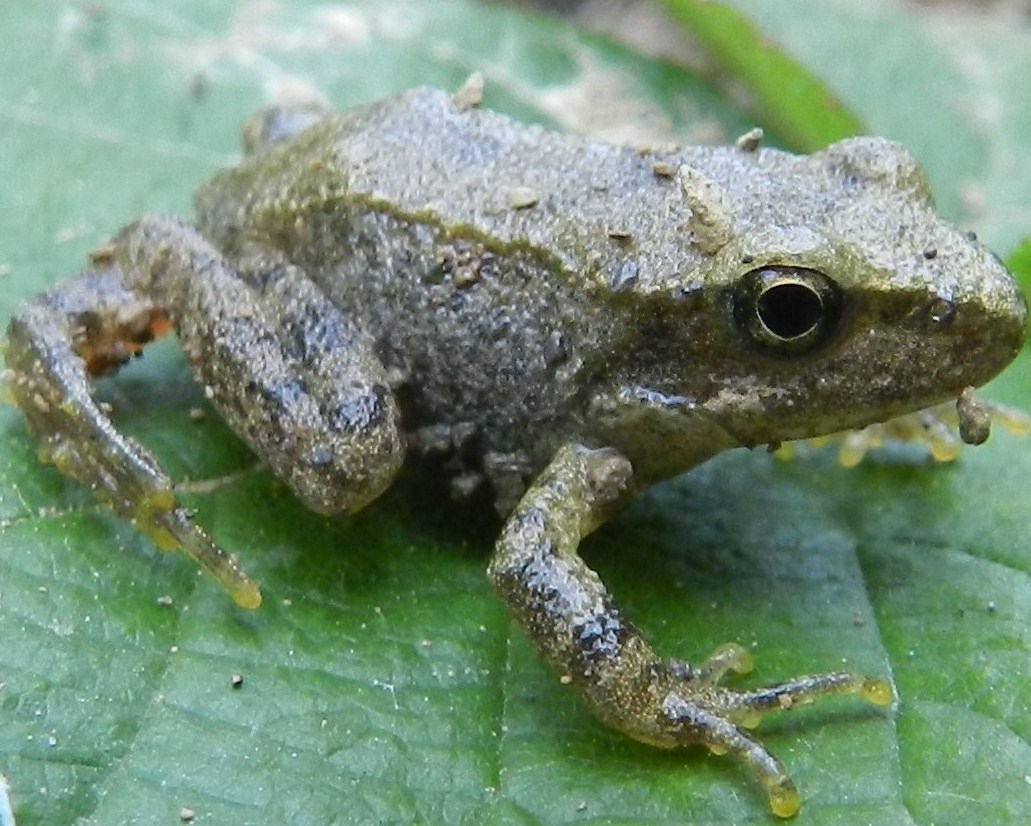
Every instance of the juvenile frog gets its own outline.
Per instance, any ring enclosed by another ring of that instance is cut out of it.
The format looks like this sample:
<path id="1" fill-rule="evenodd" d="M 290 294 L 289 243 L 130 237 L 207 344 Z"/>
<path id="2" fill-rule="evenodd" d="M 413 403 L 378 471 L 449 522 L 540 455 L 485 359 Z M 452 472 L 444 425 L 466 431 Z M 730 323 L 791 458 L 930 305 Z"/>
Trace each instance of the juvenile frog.
<path id="1" fill-rule="evenodd" d="M 195 222 L 144 216 L 95 253 L 88 270 L 28 303 L 9 324 L 4 343 L 6 396 L 19 407 L 44 456 L 166 549 L 180 547 L 214 575 L 242 607 L 258 607 L 259 589 L 198 527 L 175 499 L 172 481 L 143 446 L 119 433 L 91 394 L 90 377 L 113 371 L 153 339 L 173 330 L 214 407 L 310 508 L 325 514 L 353 513 L 385 491 L 409 452 L 446 452 L 457 491 L 489 483 L 506 522 L 488 566 L 491 583 L 540 652 L 607 725 L 664 749 L 694 743 L 739 758 L 762 785 L 775 815 L 797 812 L 799 797 L 781 764 L 745 731 L 763 715 L 831 694 L 854 693 L 880 706 L 892 701 L 885 681 L 848 673 L 819 674 L 756 690 L 723 688 L 722 675 L 751 667 L 741 646 L 724 645 L 697 666 L 656 654 L 577 554 L 578 543 L 635 493 L 730 448 L 766 445 L 867 425 L 953 398 L 992 377 L 1014 357 L 1024 338 L 1026 305 L 1009 274 L 991 253 L 938 219 L 921 169 L 898 144 L 872 137 L 848 139 L 807 157 L 761 148 L 750 138 L 733 146 L 651 151 L 615 147 L 512 122 L 438 91 L 420 89 L 345 114 L 272 114 L 252 125 L 249 157 L 198 189 Z"/>

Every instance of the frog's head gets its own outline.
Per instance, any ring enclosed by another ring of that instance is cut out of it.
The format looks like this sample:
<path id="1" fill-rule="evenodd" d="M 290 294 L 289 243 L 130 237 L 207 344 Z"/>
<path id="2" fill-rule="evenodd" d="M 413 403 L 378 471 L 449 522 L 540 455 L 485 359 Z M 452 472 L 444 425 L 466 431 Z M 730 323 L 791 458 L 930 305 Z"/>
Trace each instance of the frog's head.
<path id="1" fill-rule="evenodd" d="M 857 427 L 957 397 L 964 387 L 982 385 L 1012 360 L 1023 343 L 1027 318 L 1026 302 L 1004 265 L 971 235 L 962 234 L 942 221 L 934 210 L 924 174 L 910 154 L 893 142 L 875 138 L 856 138 L 837 143 L 821 153 L 802 159 L 797 185 L 807 180 L 816 190 L 798 210 L 781 210 L 779 227 L 751 225 L 717 255 L 727 276 L 713 299 L 726 324 L 726 346 L 736 351 L 722 389 L 703 402 L 741 442 L 756 444 Z M 720 398 L 728 393 L 739 400 L 727 406 Z"/>
<path id="2" fill-rule="evenodd" d="M 668 299 L 652 312 L 668 322 L 669 348 L 655 363 L 678 360 L 685 366 L 643 384 L 666 398 L 683 399 L 692 412 L 696 431 L 704 423 L 705 438 L 722 444 L 758 445 L 860 427 L 957 397 L 965 387 L 983 384 L 1012 360 L 1023 343 L 1027 318 L 1026 303 L 1009 272 L 990 251 L 942 221 L 934 210 L 924 175 L 911 156 L 895 143 L 875 138 L 855 138 L 805 158 L 760 152 L 737 199 L 728 187 L 734 226 L 725 244 L 684 281 L 691 299 L 681 311 Z M 754 174 L 763 165 L 777 174 Z"/>

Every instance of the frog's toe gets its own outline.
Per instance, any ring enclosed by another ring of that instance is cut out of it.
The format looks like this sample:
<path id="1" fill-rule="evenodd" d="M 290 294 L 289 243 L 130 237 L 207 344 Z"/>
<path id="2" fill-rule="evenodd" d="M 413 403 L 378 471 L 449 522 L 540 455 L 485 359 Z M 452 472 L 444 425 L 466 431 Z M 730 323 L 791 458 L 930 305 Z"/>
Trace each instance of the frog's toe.
<path id="1" fill-rule="evenodd" d="M 838 462 L 844 467 L 854 467 L 861 463 L 867 454 L 890 443 L 915 445 L 923 448 L 935 462 L 951 462 L 957 458 L 965 444 L 981 444 L 989 437 L 991 424 L 996 423 L 1014 435 L 1025 436 L 1031 428 L 1028 416 L 1022 411 L 1003 405 L 974 399 L 972 388 L 966 388 L 957 402 L 948 402 L 898 416 L 883 422 L 872 424 L 860 430 L 851 430 L 805 441 L 816 447 L 830 441 L 838 444 Z M 791 454 L 790 444 L 778 449 L 778 455 L 787 459 Z"/>
<path id="2" fill-rule="evenodd" d="M 180 548 L 211 574 L 223 587 L 238 606 L 250 610 L 260 607 L 262 600 L 260 588 L 240 567 L 233 556 L 226 553 L 205 534 L 182 507 L 177 506 L 152 514 L 148 522 L 133 522 L 150 536 L 162 550 L 175 550 Z"/>
<path id="3" fill-rule="evenodd" d="M 771 686 L 737 691 L 727 691 L 721 703 L 729 718 L 740 724 L 749 727 L 757 723 L 759 718 L 769 712 L 790 710 L 798 706 L 811 703 L 822 697 L 833 695 L 857 695 L 874 705 L 885 707 L 891 704 L 894 696 L 890 686 L 884 679 L 846 672 L 830 673 L 800 677 Z"/>
<path id="4" fill-rule="evenodd" d="M 776 779 L 771 783 L 767 785 L 768 804 L 771 811 L 774 815 L 784 818 L 792 817 L 799 811 L 801 803 L 800 795 L 790 778 L 784 776 Z"/>
<path id="5" fill-rule="evenodd" d="M 746 674 L 751 672 L 754 667 L 754 661 L 751 655 L 739 644 L 730 642 L 717 647 L 709 657 L 699 666 L 694 669 L 696 677 L 700 680 L 716 685 L 729 670 L 739 674 Z"/>
<path id="6" fill-rule="evenodd" d="M 772 813 L 780 817 L 792 817 L 800 809 L 800 795 L 782 765 L 764 746 L 718 711 L 709 707 L 708 698 L 697 700 L 690 698 L 690 692 L 668 694 L 663 702 L 662 710 L 669 726 L 678 733 L 684 742 L 699 742 L 707 747 L 712 754 L 734 756 L 744 763 L 766 793 L 769 807 Z"/>
<path id="7" fill-rule="evenodd" d="M 754 689 L 735 690 L 720 687 L 715 683 L 729 670 L 746 670 L 751 667 L 751 656 L 736 643 L 719 647 L 702 666 L 694 668 L 678 661 L 668 661 L 664 667 L 652 670 L 660 698 L 659 731 L 639 738 L 668 747 L 695 744 L 703 745 L 713 754 L 730 755 L 743 762 L 766 793 L 771 811 L 780 817 L 790 817 L 798 811 L 800 803 L 798 792 L 778 760 L 745 730 L 754 728 L 768 712 L 789 710 L 827 695 L 856 694 L 875 705 L 889 705 L 894 695 L 885 680 L 844 672 L 801 677 L 776 685 Z"/>

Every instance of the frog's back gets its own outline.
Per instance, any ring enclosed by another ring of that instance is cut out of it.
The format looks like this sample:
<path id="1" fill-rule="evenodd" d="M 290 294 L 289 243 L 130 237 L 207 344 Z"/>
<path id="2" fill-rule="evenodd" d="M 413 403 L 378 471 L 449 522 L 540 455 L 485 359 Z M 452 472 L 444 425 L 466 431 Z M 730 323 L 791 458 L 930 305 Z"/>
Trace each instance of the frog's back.
<path id="1" fill-rule="evenodd" d="M 702 260 L 683 234 L 670 229 L 687 225 L 691 215 L 674 176 L 657 174 L 655 154 L 586 140 L 513 121 L 490 111 L 458 107 L 450 94 L 422 87 L 370 106 L 329 116 L 290 143 L 254 157 L 198 192 L 199 221 L 206 235 L 222 236 L 233 228 L 259 229 L 283 246 L 296 243 L 296 216 L 373 210 L 441 230 L 451 237 L 480 238 L 499 253 L 518 247 L 548 259 L 549 272 L 575 273 L 578 280 L 620 281 L 629 267 L 642 276 L 686 269 Z M 705 163 L 714 150 L 698 148 L 681 151 L 679 162 Z"/>

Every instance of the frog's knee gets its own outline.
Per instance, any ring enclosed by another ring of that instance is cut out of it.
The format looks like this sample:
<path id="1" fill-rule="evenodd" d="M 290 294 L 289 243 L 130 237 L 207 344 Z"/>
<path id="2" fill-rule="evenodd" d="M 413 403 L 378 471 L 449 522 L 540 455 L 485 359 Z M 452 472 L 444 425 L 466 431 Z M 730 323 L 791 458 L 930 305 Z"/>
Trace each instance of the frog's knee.
<path id="1" fill-rule="evenodd" d="M 319 421 L 309 421 L 287 433 L 278 450 L 268 453 L 273 470 L 286 481 L 309 509 L 324 514 L 353 513 L 375 499 L 391 484 L 404 460 L 405 445 L 399 411 L 391 393 L 383 385 L 373 384 L 329 405 L 319 404 Z"/>

